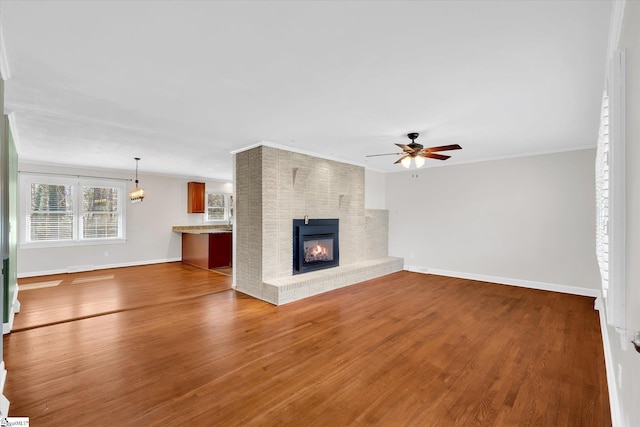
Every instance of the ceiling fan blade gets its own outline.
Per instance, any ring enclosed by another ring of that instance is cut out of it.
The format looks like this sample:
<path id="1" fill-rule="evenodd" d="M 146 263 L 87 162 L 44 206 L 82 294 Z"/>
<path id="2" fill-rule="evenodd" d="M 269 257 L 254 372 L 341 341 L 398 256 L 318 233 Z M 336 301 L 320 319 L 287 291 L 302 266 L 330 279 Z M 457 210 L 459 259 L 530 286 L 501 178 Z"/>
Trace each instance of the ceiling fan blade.
<path id="1" fill-rule="evenodd" d="M 452 144 L 452 145 L 433 147 L 426 148 L 426 151 L 431 153 L 432 152 L 444 151 L 461 149 L 462 148 L 460 145 L 456 144 Z"/>
<path id="2" fill-rule="evenodd" d="M 372 157 L 383 156 L 396 155 L 400 155 L 404 153 L 387 153 L 385 154 L 381 154 L 367 155 L 364 157 Z"/>
<path id="3" fill-rule="evenodd" d="M 409 157 L 409 154 L 406 154 L 400 158 L 395 162 L 393 163 L 395 164 L 400 163 L 404 158 Z"/>
<path id="4" fill-rule="evenodd" d="M 445 160 L 451 157 L 451 156 L 446 155 L 442 155 L 428 152 L 421 155 L 424 157 L 428 157 L 429 158 L 441 160 Z"/>
<path id="5" fill-rule="evenodd" d="M 400 144 L 396 143 L 395 145 L 396 145 L 402 149 L 405 153 L 411 153 L 415 150 L 413 148 L 409 147 L 410 146 L 404 144 Z"/>

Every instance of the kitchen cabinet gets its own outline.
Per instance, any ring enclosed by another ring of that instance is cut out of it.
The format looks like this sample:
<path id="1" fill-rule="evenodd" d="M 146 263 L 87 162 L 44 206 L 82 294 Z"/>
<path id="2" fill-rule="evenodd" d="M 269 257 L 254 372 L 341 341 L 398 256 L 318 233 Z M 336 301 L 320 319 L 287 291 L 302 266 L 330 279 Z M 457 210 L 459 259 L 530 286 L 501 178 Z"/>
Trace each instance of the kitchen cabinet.
<path id="1" fill-rule="evenodd" d="M 191 233 L 185 232 L 182 235 L 182 261 L 195 266 L 208 269 L 231 266 L 232 256 L 232 232 Z"/>
<path id="2" fill-rule="evenodd" d="M 232 262 L 232 233 L 209 233 L 209 268 L 224 267 L 231 266 Z"/>
<path id="3" fill-rule="evenodd" d="M 205 182 L 188 182 L 187 207 L 187 213 L 205 213 Z"/>

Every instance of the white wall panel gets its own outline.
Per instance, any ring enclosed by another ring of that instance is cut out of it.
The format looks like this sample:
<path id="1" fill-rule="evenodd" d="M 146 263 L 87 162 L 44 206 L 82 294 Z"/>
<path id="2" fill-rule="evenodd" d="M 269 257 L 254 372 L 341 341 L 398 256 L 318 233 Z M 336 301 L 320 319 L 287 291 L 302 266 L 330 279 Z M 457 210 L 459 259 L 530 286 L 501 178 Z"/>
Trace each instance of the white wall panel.
<path id="1" fill-rule="evenodd" d="M 385 194 L 385 173 L 372 171 L 365 169 L 365 209 L 386 209 Z"/>
<path id="2" fill-rule="evenodd" d="M 386 203 L 390 213 L 389 255 L 403 257 L 406 265 L 423 268 L 595 289 L 599 289 L 599 277 L 594 238 L 595 216 L 594 164 L 594 149 L 442 167 L 434 167 L 386 174 Z"/>

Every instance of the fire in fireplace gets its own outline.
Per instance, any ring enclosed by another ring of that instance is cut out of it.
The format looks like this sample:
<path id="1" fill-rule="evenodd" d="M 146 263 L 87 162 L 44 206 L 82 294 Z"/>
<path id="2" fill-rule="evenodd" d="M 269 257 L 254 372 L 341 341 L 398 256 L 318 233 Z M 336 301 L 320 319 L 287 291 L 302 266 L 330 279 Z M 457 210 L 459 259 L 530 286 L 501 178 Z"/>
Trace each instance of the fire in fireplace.
<path id="1" fill-rule="evenodd" d="M 315 270 L 333 267 L 339 265 L 339 219 L 319 219 L 297 220 L 293 219 L 293 274 L 297 274 Z"/>
<path id="2" fill-rule="evenodd" d="M 304 240 L 304 263 L 308 263 L 322 261 L 333 261 L 332 251 L 333 253 L 333 239 L 319 239 L 317 240 Z"/>

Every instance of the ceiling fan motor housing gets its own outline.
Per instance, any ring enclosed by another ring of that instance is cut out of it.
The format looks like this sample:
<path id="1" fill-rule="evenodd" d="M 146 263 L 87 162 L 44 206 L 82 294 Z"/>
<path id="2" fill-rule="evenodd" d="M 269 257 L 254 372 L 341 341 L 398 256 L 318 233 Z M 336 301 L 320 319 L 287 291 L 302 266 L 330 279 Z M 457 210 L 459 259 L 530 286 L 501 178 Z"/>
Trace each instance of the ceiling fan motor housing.
<path id="1" fill-rule="evenodd" d="M 407 135 L 409 139 L 411 139 L 412 142 L 410 144 L 406 145 L 413 150 L 413 153 L 411 153 L 412 158 L 413 157 L 418 153 L 416 152 L 422 149 L 423 149 L 423 145 L 420 144 L 415 142 L 415 140 L 419 135 L 419 133 L 408 133 Z"/>

